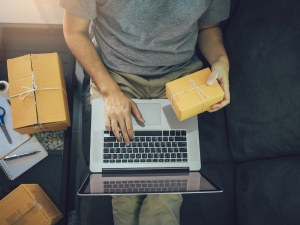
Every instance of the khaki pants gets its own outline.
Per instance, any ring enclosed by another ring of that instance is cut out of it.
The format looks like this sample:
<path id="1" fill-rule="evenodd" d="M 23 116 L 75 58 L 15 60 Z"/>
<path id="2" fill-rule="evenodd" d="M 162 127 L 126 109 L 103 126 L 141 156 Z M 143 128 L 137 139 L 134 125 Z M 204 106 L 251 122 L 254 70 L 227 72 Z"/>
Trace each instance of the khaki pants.
<path id="1" fill-rule="evenodd" d="M 113 216 L 115 225 L 180 225 L 180 209 L 182 202 L 182 198 L 181 194 L 161 194 L 159 195 L 134 195 L 112 196 Z M 122 92 L 128 97 L 132 99 L 162 99 L 166 98 L 165 87 L 166 83 L 197 71 L 201 69 L 203 65 L 201 61 L 196 61 L 179 70 L 163 76 L 155 77 L 154 78 L 141 76 L 120 72 L 107 68 L 111 76 L 119 86 Z M 90 81 L 90 87 L 91 101 L 96 98 L 103 98 L 98 88 L 92 79 Z"/>

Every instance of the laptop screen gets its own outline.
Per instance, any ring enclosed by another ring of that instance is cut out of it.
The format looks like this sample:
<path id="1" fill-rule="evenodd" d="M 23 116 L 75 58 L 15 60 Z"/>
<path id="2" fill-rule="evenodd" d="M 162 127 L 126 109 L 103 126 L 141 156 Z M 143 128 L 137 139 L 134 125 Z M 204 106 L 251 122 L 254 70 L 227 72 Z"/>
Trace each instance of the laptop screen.
<path id="1" fill-rule="evenodd" d="M 222 192 L 222 190 L 202 174 L 199 172 L 178 172 L 174 173 L 137 173 L 115 174 L 111 174 L 93 173 L 88 176 L 78 193 L 80 195 L 111 195 L 154 194 L 183 193 L 181 194 L 190 193 L 205 193 Z"/>

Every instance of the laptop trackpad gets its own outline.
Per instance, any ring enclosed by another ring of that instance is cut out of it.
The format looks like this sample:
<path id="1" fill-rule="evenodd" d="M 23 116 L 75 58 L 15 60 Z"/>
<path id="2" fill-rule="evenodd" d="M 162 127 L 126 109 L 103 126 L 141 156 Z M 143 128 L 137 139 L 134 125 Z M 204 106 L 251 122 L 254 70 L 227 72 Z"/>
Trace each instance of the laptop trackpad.
<path id="1" fill-rule="evenodd" d="M 158 103 L 141 103 L 137 104 L 138 108 L 140 111 L 145 121 L 145 125 L 160 125 L 161 123 L 161 105 Z M 135 115 L 132 114 L 132 124 L 134 125 L 138 125 L 143 126 L 143 123 L 136 119 Z"/>

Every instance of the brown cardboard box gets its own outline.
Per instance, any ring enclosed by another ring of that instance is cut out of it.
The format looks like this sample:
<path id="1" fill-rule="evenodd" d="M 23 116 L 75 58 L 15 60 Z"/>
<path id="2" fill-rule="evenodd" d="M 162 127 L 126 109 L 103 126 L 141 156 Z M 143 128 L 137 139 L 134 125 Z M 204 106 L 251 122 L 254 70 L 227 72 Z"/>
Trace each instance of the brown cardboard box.
<path id="1" fill-rule="evenodd" d="M 10 87 L 11 105 L 14 130 L 22 134 L 34 133 L 46 130 L 65 130 L 71 125 L 66 90 L 63 68 L 62 63 L 57 53 L 50 53 L 48 54 L 33 54 L 7 60 L 8 70 L 8 75 Z M 33 91 L 34 83 L 35 83 L 37 89 Z"/>
<path id="2" fill-rule="evenodd" d="M 59 210 L 41 188 L 38 184 L 22 184 L 3 199 L 0 202 L 0 225 L 24 225 L 26 224 L 31 225 L 49 225 L 56 224 L 63 216 Z"/>
<path id="3" fill-rule="evenodd" d="M 211 73 L 211 69 L 207 68 L 189 75 L 170 82 L 166 84 L 166 93 L 167 97 L 170 101 L 179 120 L 181 121 L 210 109 L 212 105 L 219 102 L 223 100 L 224 96 L 224 92 L 218 82 L 214 82 L 210 87 L 206 85 L 208 77 Z M 198 93 L 195 87 L 203 86 L 198 88 Z M 192 80 L 194 80 L 194 87 Z M 204 109 L 202 108 L 204 103 Z"/>

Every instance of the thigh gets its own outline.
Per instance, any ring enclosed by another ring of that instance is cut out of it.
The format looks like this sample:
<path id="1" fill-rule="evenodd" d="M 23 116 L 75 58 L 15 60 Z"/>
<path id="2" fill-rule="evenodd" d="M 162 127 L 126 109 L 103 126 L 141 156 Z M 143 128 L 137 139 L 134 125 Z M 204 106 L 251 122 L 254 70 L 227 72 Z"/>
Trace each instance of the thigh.
<path id="1" fill-rule="evenodd" d="M 139 220 L 139 225 L 150 225 L 154 224 L 159 225 L 180 225 L 180 208 L 183 200 L 181 194 L 160 194 L 158 195 L 148 195 L 145 199 L 141 208 Z"/>

